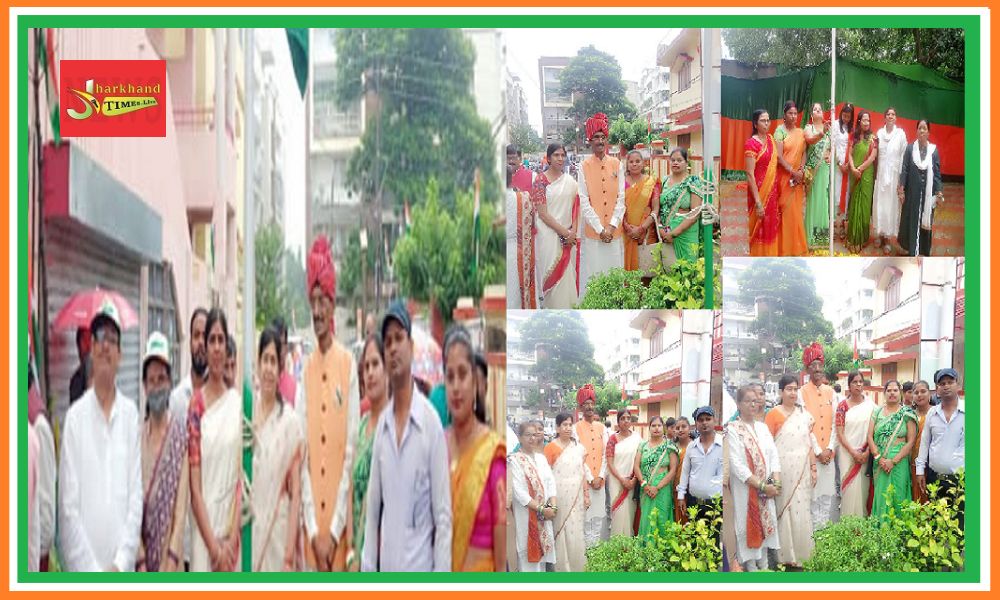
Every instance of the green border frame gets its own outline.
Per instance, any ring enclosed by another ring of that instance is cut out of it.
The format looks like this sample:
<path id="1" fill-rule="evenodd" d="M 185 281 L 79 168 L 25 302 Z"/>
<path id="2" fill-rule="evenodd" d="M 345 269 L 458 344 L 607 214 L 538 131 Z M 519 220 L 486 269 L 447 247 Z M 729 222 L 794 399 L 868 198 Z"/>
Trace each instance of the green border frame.
<path id="1" fill-rule="evenodd" d="M 389 15 L 295 15 L 129 15 L 109 16 L 21 15 L 17 17 L 18 68 L 18 140 L 21 156 L 27 156 L 28 142 L 28 33 L 31 28 L 260 27 L 363 27 L 446 28 L 477 27 L 526 28 L 523 15 Z M 967 455 L 967 472 L 980 473 L 980 339 L 980 142 L 980 60 L 982 21 L 979 15 L 894 15 L 865 15 L 865 23 L 887 23 L 906 28 L 948 27 L 965 29 L 966 69 L 966 145 L 965 216 L 967 309 L 966 316 L 966 400 L 971 427 L 967 429 L 967 447 L 979 450 Z M 494 583 L 543 584 L 607 582 L 607 573 L 189 573 L 182 574 L 154 573 L 27 573 L 27 507 L 18 502 L 18 556 L 16 581 L 29 584 L 120 583 L 174 583 L 195 585 L 209 583 L 456 583 Z M 981 480 L 977 477 L 967 479 L 966 571 L 956 573 L 650 573 L 643 576 L 644 583 L 763 584 L 767 583 L 940 584 L 979 583 L 981 579 Z M 725 28 L 775 27 L 771 16 L 679 15 L 622 16 L 562 14 L 562 18 L 544 28 L 675 28 L 679 26 Z M 23 160 L 18 171 L 18 228 L 24 238 L 28 229 L 27 212 L 28 162 Z M 27 244 L 18 244 L 18 313 L 27 311 Z M 24 427 L 18 427 L 18 490 L 27 489 L 27 438 Z M 824 27 L 857 27 L 857 16 L 841 15 L 813 15 Z M 17 326 L 19 370 L 28 351 L 27 329 Z M 17 419 L 20 424 L 27 420 L 27 390 L 19 389 Z"/>

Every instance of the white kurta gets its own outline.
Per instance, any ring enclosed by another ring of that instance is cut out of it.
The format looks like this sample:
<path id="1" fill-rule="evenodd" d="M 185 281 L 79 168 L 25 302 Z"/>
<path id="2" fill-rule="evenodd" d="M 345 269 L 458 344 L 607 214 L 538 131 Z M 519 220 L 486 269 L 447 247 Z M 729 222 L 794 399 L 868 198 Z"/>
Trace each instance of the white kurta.
<path id="1" fill-rule="evenodd" d="M 513 492 L 513 508 L 516 539 L 516 544 L 519 568 L 520 572 L 537 571 L 544 571 L 544 563 L 556 563 L 557 558 L 554 544 L 551 550 L 543 556 L 541 561 L 537 563 L 528 563 L 527 555 L 528 519 L 538 517 L 527 509 L 528 504 L 533 498 L 528 494 L 527 482 L 523 471 L 517 460 L 508 460 L 508 466 Z M 543 488 L 543 497 L 547 499 L 557 496 L 557 485 L 552 471 L 543 453 L 533 453 L 533 457 Z M 543 525 L 550 537 L 554 539 L 553 520 L 544 520 Z"/>
<path id="2" fill-rule="evenodd" d="M 581 228 L 581 269 L 580 298 L 585 297 L 587 284 L 590 278 L 615 268 L 624 268 L 624 246 L 620 236 L 608 243 L 582 235 L 585 228 Z M 581 214 L 586 223 L 599 233 L 603 230 L 604 225 L 590 201 L 582 165 L 578 172 L 578 184 L 581 207 Z M 620 227 L 625 213 L 624 188 L 625 183 L 624 168 L 625 162 L 619 164 L 617 199 L 609 225 L 614 228 Z"/>
<path id="3" fill-rule="evenodd" d="M 118 391 L 108 419 L 104 414 L 92 387 L 67 412 L 63 431 L 59 472 L 59 514 L 58 531 L 63 569 L 67 571 L 104 571 L 114 567 L 121 571 L 133 571 L 139 543 L 143 504 L 141 468 L 140 425 L 135 402 Z"/>
<path id="4" fill-rule="evenodd" d="M 890 135 L 883 126 L 877 133 L 878 139 L 878 162 L 873 199 L 872 222 L 877 234 L 885 236 L 898 236 L 901 206 L 897 193 L 902 165 L 902 160 L 907 144 L 906 136 L 902 129 L 896 126 Z"/>
<path id="5" fill-rule="evenodd" d="M 773 498 L 766 499 L 765 508 L 770 514 L 775 527 L 774 532 L 764 540 L 760 548 L 748 548 L 747 543 L 747 504 L 751 491 L 746 482 L 753 474 L 747 463 L 744 446 L 737 435 L 730 433 L 725 436 L 728 444 L 730 473 L 730 488 L 732 492 L 734 524 L 737 543 L 737 558 L 741 564 L 750 561 L 759 561 L 766 557 L 765 550 L 780 548 L 775 502 Z M 780 464 L 776 447 L 769 430 L 763 422 L 755 421 L 753 430 L 765 460 L 765 469 L 768 474 L 780 471 Z"/>

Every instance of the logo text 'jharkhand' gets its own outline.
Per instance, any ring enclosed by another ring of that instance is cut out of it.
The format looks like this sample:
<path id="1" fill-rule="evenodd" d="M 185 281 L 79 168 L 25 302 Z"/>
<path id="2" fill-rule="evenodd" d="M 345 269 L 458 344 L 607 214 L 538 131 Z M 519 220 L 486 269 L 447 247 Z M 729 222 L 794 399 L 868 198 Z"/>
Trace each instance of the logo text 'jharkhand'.
<path id="1" fill-rule="evenodd" d="M 85 91 L 73 89 L 68 90 L 83 101 L 84 107 L 83 112 L 69 107 L 66 112 L 68 116 L 77 120 L 87 119 L 94 114 L 103 114 L 107 116 L 116 116 L 158 105 L 157 99 L 153 96 L 140 96 L 132 94 L 160 94 L 160 84 L 150 85 L 141 85 L 123 84 L 107 85 L 95 84 L 94 80 L 86 80 Z M 105 96 L 102 102 L 94 94 L 129 94 L 122 96 Z"/>

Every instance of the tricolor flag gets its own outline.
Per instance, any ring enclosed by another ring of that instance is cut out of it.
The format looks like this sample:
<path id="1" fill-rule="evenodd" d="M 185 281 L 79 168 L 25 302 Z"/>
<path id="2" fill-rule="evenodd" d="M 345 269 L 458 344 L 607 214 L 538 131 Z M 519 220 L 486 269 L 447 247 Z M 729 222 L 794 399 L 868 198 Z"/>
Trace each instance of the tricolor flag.
<path id="1" fill-rule="evenodd" d="M 54 143 L 58 146 L 61 142 L 57 63 L 54 54 L 54 34 L 52 29 L 39 29 L 36 34 L 36 44 L 35 48 L 38 65 L 41 69 L 45 84 L 46 101 L 50 108 L 49 118 L 53 133 Z"/>

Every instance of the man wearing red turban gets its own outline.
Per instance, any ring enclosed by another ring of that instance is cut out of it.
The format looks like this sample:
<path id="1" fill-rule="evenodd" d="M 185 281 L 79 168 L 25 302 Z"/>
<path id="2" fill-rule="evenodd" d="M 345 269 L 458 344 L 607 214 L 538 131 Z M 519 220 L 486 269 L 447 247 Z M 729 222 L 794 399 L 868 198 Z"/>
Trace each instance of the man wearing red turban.
<path id="1" fill-rule="evenodd" d="M 803 349 L 802 361 L 810 380 L 799 388 L 799 400 L 815 421 L 813 451 L 816 457 L 816 484 L 814 488 L 811 510 L 814 529 L 818 529 L 837 518 L 836 512 L 838 504 L 836 496 L 836 468 L 834 460 L 836 437 L 833 433 L 834 415 L 834 389 L 823 383 L 824 372 L 823 368 L 825 360 L 822 346 L 815 342 Z"/>
<path id="2" fill-rule="evenodd" d="M 625 214 L 624 187 L 625 179 L 619 159 L 606 154 L 609 129 L 607 116 L 598 112 L 586 121 L 586 134 L 593 154 L 582 161 L 578 174 L 578 186 L 581 211 L 586 225 L 581 245 L 581 294 L 585 289 L 590 277 L 624 265 L 624 248 L 622 243 L 620 226 Z"/>
<path id="3" fill-rule="evenodd" d="M 342 571 L 346 569 L 348 553 L 352 547 L 352 512 L 350 488 L 360 413 L 357 371 L 351 353 L 334 339 L 334 320 L 336 289 L 336 275 L 328 241 L 323 235 L 314 241 L 307 259 L 307 283 L 317 347 L 308 358 L 303 373 L 304 401 L 297 403 L 295 409 L 301 414 L 306 430 L 307 446 L 302 468 L 302 495 L 307 565 L 319 571 Z"/>
<path id="4" fill-rule="evenodd" d="M 606 451 L 609 435 L 595 408 L 596 398 L 595 390 L 593 384 L 586 384 L 577 391 L 577 403 L 582 412 L 582 416 L 575 426 L 575 435 L 586 451 L 586 474 L 588 483 L 595 493 L 591 493 L 591 504 L 585 515 L 584 534 L 586 547 L 590 549 L 606 537 L 607 496 L 604 492 L 607 468 Z"/>

